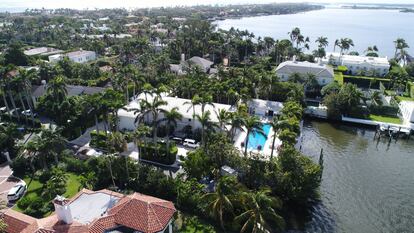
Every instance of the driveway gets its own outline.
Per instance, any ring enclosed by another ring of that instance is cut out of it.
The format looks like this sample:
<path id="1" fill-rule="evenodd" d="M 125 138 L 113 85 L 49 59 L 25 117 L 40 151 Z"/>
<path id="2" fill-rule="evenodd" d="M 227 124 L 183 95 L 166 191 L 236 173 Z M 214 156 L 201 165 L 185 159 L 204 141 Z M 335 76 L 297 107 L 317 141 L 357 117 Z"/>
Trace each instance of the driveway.
<path id="1" fill-rule="evenodd" d="M 6 202 L 4 203 L 8 203 L 7 196 L 8 193 L 11 188 L 21 181 L 19 178 L 14 178 L 16 177 L 11 176 L 13 172 L 7 163 L 3 163 L 5 164 L 0 165 L 0 200 L 2 200 Z M 7 206 L 10 207 L 12 206 Z"/>

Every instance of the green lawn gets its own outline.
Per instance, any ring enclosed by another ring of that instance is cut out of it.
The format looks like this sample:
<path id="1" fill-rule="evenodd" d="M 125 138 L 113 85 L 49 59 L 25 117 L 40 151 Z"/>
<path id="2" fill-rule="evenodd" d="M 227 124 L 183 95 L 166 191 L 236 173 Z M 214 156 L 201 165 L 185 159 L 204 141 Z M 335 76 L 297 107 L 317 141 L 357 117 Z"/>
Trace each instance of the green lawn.
<path id="1" fill-rule="evenodd" d="M 401 124 L 402 122 L 400 118 L 394 117 L 382 116 L 378 115 L 370 114 L 369 119 L 375 121 L 390 123 L 397 124 Z"/>
<path id="2" fill-rule="evenodd" d="M 414 101 L 414 98 L 405 96 L 396 96 L 397 99 L 401 101 Z"/>
<path id="3" fill-rule="evenodd" d="M 43 184 L 38 181 L 36 176 L 33 180 L 28 176 L 26 176 L 22 179 L 25 181 L 28 186 L 27 192 L 26 192 L 25 196 L 31 197 L 35 197 L 40 196 L 43 190 Z M 68 173 L 68 178 L 67 182 L 66 191 L 63 195 L 64 197 L 69 198 L 73 197 L 74 195 L 78 193 L 80 185 L 79 178 L 79 176 L 73 173 Z M 13 208 L 13 209 L 20 212 L 23 212 L 16 204 Z"/>

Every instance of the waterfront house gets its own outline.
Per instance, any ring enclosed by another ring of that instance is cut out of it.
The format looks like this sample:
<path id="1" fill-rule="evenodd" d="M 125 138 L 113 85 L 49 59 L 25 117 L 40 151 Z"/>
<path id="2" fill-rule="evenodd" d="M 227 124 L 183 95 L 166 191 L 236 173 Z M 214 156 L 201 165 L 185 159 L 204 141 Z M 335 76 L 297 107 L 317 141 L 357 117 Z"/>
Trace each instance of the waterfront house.
<path id="1" fill-rule="evenodd" d="M 383 77 L 387 75 L 390 69 L 390 65 L 387 57 L 372 57 L 349 55 L 340 55 L 340 53 L 329 53 L 321 60 L 322 64 L 328 64 L 336 66 L 347 66 L 347 73 L 350 75 L 365 75 Z"/>
<path id="2" fill-rule="evenodd" d="M 283 107 L 283 103 L 279 102 L 266 100 L 256 99 L 252 99 L 247 102 L 248 110 L 249 114 L 258 116 L 263 117 L 272 117 L 276 115 L 279 115 Z"/>
<path id="3" fill-rule="evenodd" d="M 108 190 L 94 191 L 83 189 L 74 197 L 70 200 L 60 196 L 58 196 L 52 201 L 55 209 L 54 213 L 47 217 L 39 219 L 23 214 L 12 209 L 8 209 L 3 213 L 2 217 L 7 226 L 6 232 L 11 233 L 61 233 L 65 232 L 70 233 L 96 233 L 119 232 L 163 233 L 172 233 L 173 223 L 173 217 L 176 211 L 173 203 L 162 199 L 137 193 L 126 195 Z"/>
<path id="4" fill-rule="evenodd" d="M 162 100 L 167 102 L 167 105 L 161 106 L 161 109 L 168 111 L 170 111 L 174 108 L 177 108 L 177 111 L 183 116 L 181 120 L 177 122 L 176 130 L 178 131 L 183 129 L 185 127 L 190 125 L 193 130 L 196 129 L 201 128 L 201 123 L 196 119 L 194 119 L 193 114 L 198 115 L 202 115 L 202 110 L 200 105 L 196 105 L 194 109 L 193 109 L 191 104 L 189 104 L 192 100 L 175 97 L 170 97 L 165 94 L 161 94 L 160 97 Z M 141 109 L 141 101 L 146 100 L 150 103 L 157 95 L 146 94 L 140 94 L 137 98 L 124 107 L 118 110 L 119 125 L 119 129 L 132 131 L 136 129 L 137 125 L 138 124 L 134 122 L 138 114 L 133 109 Z M 209 111 L 211 121 L 218 123 L 216 112 L 219 112 L 220 110 L 233 111 L 233 107 L 230 105 L 215 103 L 212 105 L 206 105 L 204 110 L 205 112 Z M 143 121 L 151 122 L 152 118 L 151 113 L 143 117 Z M 158 120 L 163 119 L 163 113 L 159 113 Z"/>
<path id="5" fill-rule="evenodd" d="M 320 63 L 300 62 L 293 59 L 293 61 L 286 61 L 280 64 L 276 69 L 276 73 L 279 78 L 283 81 L 288 81 L 291 76 L 295 74 L 299 74 L 305 78 L 310 74 L 315 76 L 317 80 L 319 85 L 322 86 L 326 85 L 334 81 L 334 72 L 332 66 L 325 65 Z"/>

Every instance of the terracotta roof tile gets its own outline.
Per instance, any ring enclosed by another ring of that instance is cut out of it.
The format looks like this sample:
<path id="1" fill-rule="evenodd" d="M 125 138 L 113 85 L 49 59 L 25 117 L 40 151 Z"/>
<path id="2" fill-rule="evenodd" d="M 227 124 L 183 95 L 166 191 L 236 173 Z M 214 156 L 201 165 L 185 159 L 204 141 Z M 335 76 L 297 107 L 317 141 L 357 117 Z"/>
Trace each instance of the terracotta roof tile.
<path id="1" fill-rule="evenodd" d="M 6 231 L 9 233 L 20 233 L 22 232 L 31 225 L 36 223 L 36 219 L 27 215 L 18 212 L 11 209 L 9 209 L 4 213 L 2 217 L 4 221 L 7 225 Z"/>

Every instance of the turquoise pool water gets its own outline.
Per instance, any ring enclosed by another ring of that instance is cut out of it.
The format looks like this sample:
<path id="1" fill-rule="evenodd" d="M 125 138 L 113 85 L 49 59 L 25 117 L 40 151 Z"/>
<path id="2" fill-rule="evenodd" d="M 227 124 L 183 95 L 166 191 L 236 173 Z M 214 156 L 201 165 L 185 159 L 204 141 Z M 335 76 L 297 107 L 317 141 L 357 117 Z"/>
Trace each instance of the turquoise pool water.
<path id="1" fill-rule="evenodd" d="M 264 124 L 262 128 L 266 136 L 259 134 L 253 131 L 248 136 L 249 138 L 247 147 L 249 148 L 247 149 L 258 149 L 258 146 L 261 146 L 261 150 L 263 150 L 265 144 L 271 128 L 270 124 Z"/>

